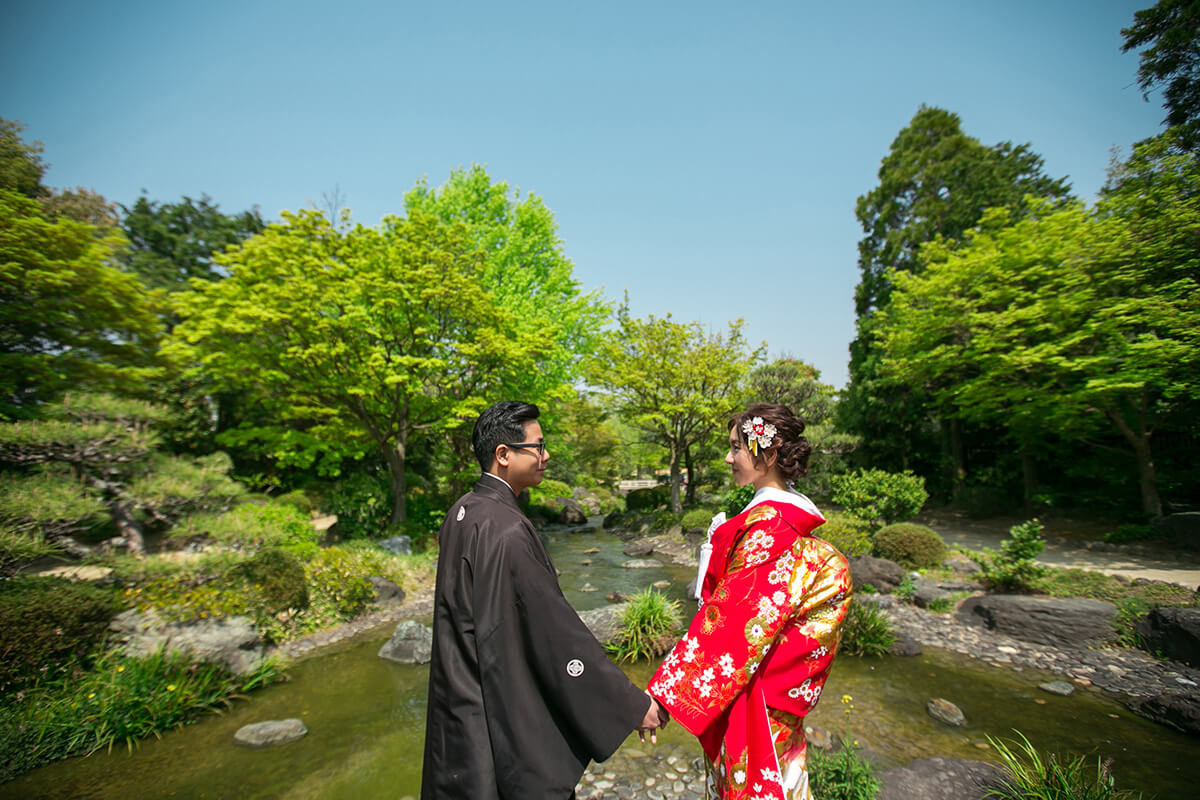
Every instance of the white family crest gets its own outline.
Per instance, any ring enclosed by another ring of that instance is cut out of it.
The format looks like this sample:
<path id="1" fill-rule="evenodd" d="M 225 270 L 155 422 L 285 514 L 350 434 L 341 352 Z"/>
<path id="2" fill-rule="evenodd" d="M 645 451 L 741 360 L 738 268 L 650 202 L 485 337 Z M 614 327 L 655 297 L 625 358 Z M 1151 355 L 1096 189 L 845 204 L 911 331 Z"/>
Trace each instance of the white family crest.
<path id="1" fill-rule="evenodd" d="M 578 677 L 583 674 L 585 668 L 583 662 L 578 659 L 571 659 L 566 666 L 566 671 L 569 676 L 574 677 Z"/>
<path id="2" fill-rule="evenodd" d="M 462 521 L 465 516 L 465 507 L 460 506 L 456 518 L 457 521 Z"/>

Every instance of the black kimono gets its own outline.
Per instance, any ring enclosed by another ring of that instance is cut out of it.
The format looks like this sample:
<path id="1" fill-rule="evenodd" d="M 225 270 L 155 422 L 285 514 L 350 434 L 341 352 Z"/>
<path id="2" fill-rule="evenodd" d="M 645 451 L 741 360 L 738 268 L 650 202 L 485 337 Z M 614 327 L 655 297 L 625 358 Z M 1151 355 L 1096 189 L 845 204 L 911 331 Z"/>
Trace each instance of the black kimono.
<path id="1" fill-rule="evenodd" d="M 504 798 L 508 800 L 568 799 L 590 760 L 605 761 L 642 721 L 651 700 L 606 658 L 604 650 L 563 597 L 550 558 L 528 519 L 521 513 L 511 489 L 500 479 L 484 474 L 473 490 L 452 505 L 442 526 L 435 596 L 434 627 L 421 800 Z"/>

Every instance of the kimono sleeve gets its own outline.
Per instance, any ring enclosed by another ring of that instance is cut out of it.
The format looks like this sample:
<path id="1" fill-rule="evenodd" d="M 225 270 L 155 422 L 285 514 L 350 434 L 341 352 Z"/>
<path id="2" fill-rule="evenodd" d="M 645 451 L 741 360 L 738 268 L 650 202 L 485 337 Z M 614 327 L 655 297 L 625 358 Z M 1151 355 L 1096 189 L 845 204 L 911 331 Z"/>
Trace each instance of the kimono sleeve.
<path id="1" fill-rule="evenodd" d="M 600 762 L 610 756 L 641 721 L 650 705 L 650 698 L 609 661 L 604 650 L 561 593 L 553 569 L 531 530 L 526 537 L 509 537 L 503 549 L 516 612 L 503 634 L 513 639 L 496 645 L 520 649 L 542 700 L 567 738 L 582 748 L 587 756 Z"/>
<path id="2" fill-rule="evenodd" d="M 699 735 L 713 724 L 747 686 L 785 624 L 794 613 L 793 596 L 789 586 L 795 564 L 791 546 L 797 533 L 772 509 L 767 508 L 747 518 L 748 528 L 730 552 L 727 568 L 680 642 L 674 647 L 650 683 L 650 692 L 666 705 L 677 721 L 693 734 Z"/>

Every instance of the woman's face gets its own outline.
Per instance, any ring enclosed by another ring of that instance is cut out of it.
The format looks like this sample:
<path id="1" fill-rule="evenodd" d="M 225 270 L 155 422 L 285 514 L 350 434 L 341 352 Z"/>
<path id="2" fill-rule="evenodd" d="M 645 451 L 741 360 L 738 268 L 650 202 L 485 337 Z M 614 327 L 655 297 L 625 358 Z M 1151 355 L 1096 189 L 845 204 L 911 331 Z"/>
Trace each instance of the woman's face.
<path id="1" fill-rule="evenodd" d="M 753 456 L 743 442 L 738 427 L 734 426 L 729 433 L 729 450 L 725 458 L 725 462 L 730 465 L 733 478 L 738 487 L 753 483 L 756 489 L 760 487 L 760 482 L 766 479 L 768 472 L 765 458 L 761 464 L 756 464 Z"/>

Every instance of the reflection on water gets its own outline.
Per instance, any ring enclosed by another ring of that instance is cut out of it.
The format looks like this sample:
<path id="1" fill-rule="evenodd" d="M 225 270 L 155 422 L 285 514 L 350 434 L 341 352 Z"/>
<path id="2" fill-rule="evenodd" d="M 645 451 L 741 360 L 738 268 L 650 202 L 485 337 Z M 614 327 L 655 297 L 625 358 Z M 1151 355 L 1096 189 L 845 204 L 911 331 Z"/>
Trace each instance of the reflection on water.
<path id="1" fill-rule="evenodd" d="M 291 682 L 262 690 L 225 713 L 141 744 L 131 754 L 121 749 L 46 767 L 0 787 L 0 798 L 86 798 L 126 800 L 131 797 L 217 798 L 327 798 L 345 800 L 418 794 L 428 668 L 391 664 L 375 655 L 392 630 L 388 627 L 291 668 Z M 983 668 L 955 654 L 935 651 L 910 659 L 839 659 L 821 702 L 809 723 L 838 732 L 847 728 L 884 768 L 935 755 L 986 760 L 985 735 L 1006 736 L 1020 728 L 1039 748 L 1111 757 L 1119 785 L 1155 793 L 1161 798 L 1189 797 L 1200 780 L 1200 742 L 1140 719 L 1097 690 L 1081 690 L 1069 699 L 1046 694 L 1035 687 L 1047 674 Z M 676 568 L 633 570 L 620 568 L 622 542 L 605 533 L 551 535 L 550 545 L 567 597 L 581 609 L 601 606 L 608 591 L 634 592 L 659 579 L 672 579 L 678 598 L 692 571 Z M 235 746 L 232 734 L 243 724 L 287 717 L 303 718 L 311 733 L 298 742 L 262 751 Z M 954 730 L 934 722 L 923 709 L 926 699 L 936 696 L 947 698 L 964 710 L 968 725 Z M 693 746 L 693 739 L 677 725 L 668 727 L 664 740 Z M 644 686 L 653 668 L 643 663 L 627 670 L 633 680 Z M 854 710 L 848 719 L 839 700 L 842 694 L 852 695 Z M 594 593 L 577 592 L 586 581 L 602 590 Z M 641 747 L 632 735 L 624 747 Z M 597 546 L 599 554 L 582 552 Z"/>

